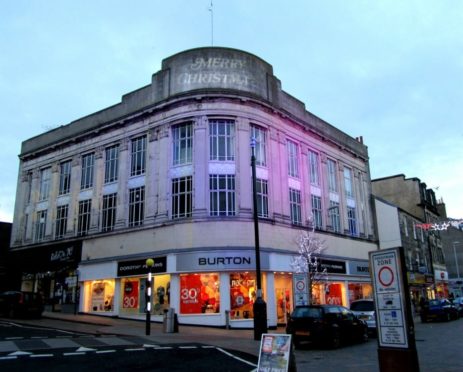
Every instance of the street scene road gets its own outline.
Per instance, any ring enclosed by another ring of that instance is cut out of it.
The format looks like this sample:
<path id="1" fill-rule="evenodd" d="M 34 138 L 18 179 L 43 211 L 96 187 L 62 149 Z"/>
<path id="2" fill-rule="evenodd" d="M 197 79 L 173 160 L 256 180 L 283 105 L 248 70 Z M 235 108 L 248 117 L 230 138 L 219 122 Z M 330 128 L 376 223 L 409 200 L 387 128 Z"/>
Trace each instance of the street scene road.
<path id="1" fill-rule="evenodd" d="M 153 324 L 150 337 L 145 335 L 143 322 L 119 319 L 102 319 L 98 317 L 72 316 L 67 320 L 57 319 L 57 314 L 54 319 L 46 318 L 38 320 L 0 320 L 0 371 L 5 371 L 22 369 L 40 371 L 73 371 L 73 368 L 94 370 L 184 371 L 254 371 L 257 365 L 260 342 L 253 340 L 252 330 L 232 330 L 212 328 L 180 326 L 178 333 L 163 333 L 161 324 Z M 416 342 L 421 371 L 463 371 L 463 360 L 459 356 L 463 347 L 463 319 L 447 322 L 435 322 L 423 324 L 415 317 Z M 350 345 L 334 350 L 329 350 L 309 345 L 295 352 L 297 370 L 374 372 L 379 370 L 377 355 L 377 339 L 373 338 L 365 343 Z M 283 332 L 282 328 L 271 332 Z M 17 323 L 21 326 L 11 326 Z M 31 323 L 36 327 L 30 328 Z"/>

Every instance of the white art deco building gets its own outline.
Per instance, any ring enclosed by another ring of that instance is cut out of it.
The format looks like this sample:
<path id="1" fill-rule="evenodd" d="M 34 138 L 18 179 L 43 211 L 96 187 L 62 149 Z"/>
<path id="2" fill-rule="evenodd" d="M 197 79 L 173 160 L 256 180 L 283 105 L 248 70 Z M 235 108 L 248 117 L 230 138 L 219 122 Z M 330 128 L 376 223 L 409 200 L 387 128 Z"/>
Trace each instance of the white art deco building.
<path id="1" fill-rule="evenodd" d="M 143 319 L 146 303 L 144 294 L 147 275 L 146 258 L 154 258 L 153 321 L 161 321 L 164 308 L 174 308 L 180 323 L 224 326 L 229 313 L 231 328 L 252 328 L 252 308 L 256 286 L 250 138 L 256 138 L 257 190 L 263 295 L 267 304 L 268 326 L 284 323 L 296 300 L 291 261 L 297 254 L 296 238 L 313 223 L 316 233 L 326 244 L 321 266 L 327 269 L 327 279 L 315 288 L 316 302 L 349 305 L 351 300 L 372 296 L 368 266 L 368 252 L 377 249 L 371 206 L 371 188 L 367 148 L 360 139 L 354 139 L 306 110 L 304 104 L 282 90 L 280 81 L 273 75 L 272 66 L 252 54 L 228 48 L 208 47 L 184 51 L 165 59 L 150 84 L 123 96 L 120 103 L 23 142 L 20 155 L 20 165 L 12 239 L 12 251 L 23 288 L 40 291 L 63 312 L 71 305 L 80 312 Z"/>

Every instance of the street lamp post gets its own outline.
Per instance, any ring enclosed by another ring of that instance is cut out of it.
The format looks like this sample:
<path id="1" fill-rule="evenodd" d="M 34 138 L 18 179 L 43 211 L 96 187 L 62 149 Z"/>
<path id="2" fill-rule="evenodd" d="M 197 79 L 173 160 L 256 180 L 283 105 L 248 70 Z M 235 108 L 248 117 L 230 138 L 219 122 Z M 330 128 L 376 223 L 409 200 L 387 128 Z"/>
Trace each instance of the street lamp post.
<path id="1" fill-rule="evenodd" d="M 148 279 L 146 285 L 146 330 L 145 334 L 150 336 L 151 326 L 151 307 L 152 285 L 152 274 L 151 270 L 154 264 L 154 260 L 150 258 L 146 260 L 146 265 L 148 269 Z"/>
<path id="2" fill-rule="evenodd" d="M 456 245 L 461 243 L 459 241 L 455 241 L 452 243 L 453 245 L 454 256 L 456 268 L 457 278 L 460 279 L 459 264 L 457 258 L 456 249 Z"/>
<path id="3" fill-rule="evenodd" d="M 257 196 L 256 164 L 255 150 L 256 142 L 255 138 L 251 138 L 251 151 L 252 149 L 251 161 L 253 189 L 253 217 L 254 223 L 255 245 L 256 276 L 257 286 L 256 300 L 253 305 L 254 321 L 254 340 L 260 340 L 263 333 L 267 333 L 267 311 L 266 304 L 262 296 L 261 272 L 260 263 L 260 249 L 259 240 L 258 219 Z"/>

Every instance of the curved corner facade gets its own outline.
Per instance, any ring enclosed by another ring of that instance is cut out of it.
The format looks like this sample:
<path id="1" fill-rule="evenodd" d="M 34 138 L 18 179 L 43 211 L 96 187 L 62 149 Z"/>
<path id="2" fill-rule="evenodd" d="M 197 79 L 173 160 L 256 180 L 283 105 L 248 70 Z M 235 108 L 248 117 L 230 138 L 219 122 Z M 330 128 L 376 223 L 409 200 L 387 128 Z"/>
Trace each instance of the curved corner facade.
<path id="1" fill-rule="evenodd" d="M 268 309 L 268 326 L 286 323 L 286 317 L 301 295 L 293 284 L 296 280 L 292 261 L 297 255 L 297 237 L 312 227 L 325 244 L 322 263 L 328 274 L 314 291 L 317 302 L 348 305 L 353 300 L 372 296 L 368 266 L 368 252 L 377 248 L 371 206 L 371 186 L 366 146 L 307 111 L 302 103 L 284 92 L 270 65 L 256 56 L 239 50 L 212 47 L 189 50 L 164 59 L 161 70 L 153 75 L 151 84 L 123 96 L 120 103 L 23 142 L 12 236 L 12 252 L 17 258 L 22 287 L 43 292 L 55 308 L 73 307 L 81 312 L 142 319 L 146 308 L 146 258 L 154 258 L 153 320 L 161 321 L 165 309 L 174 308 L 180 323 L 251 328 L 253 323 L 252 307 L 256 286 L 250 139 L 256 139 L 257 189 L 263 293 Z"/>

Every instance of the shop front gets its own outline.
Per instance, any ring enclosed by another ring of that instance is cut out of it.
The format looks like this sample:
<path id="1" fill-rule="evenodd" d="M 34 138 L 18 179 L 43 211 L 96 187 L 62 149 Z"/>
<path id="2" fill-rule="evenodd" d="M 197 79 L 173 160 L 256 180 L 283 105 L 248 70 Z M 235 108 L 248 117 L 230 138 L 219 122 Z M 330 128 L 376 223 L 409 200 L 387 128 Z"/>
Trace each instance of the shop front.
<path id="1" fill-rule="evenodd" d="M 79 273 L 77 268 L 81 258 L 82 241 L 75 241 L 73 242 L 47 245 L 21 250 L 13 250 L 11 253 L 11 261 L 15 271 L 21 273 L 21 290 L 41 293 L 44 298 L 46 306 L 53 311 L 77 312 L 80 294 L 79 295 L 78 277 Z"/>

